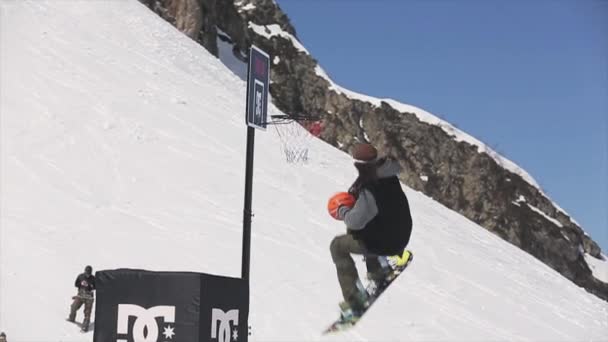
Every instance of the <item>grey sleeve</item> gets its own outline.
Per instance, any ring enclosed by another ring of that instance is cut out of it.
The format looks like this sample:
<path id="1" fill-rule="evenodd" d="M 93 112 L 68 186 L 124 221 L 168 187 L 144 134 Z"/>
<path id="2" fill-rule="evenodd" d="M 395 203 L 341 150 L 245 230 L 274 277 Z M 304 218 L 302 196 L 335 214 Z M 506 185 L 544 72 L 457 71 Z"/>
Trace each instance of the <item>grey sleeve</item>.
<path id="1" fill-rule="evenodd" d="M 378 210 L 375 199 L 372 193 L 367 190 L 363 190 L 360 194 L 353 208 L 344 214 L 344 221 L 348 229 L 355 230 L 361 230 L 378 214 Z"/>

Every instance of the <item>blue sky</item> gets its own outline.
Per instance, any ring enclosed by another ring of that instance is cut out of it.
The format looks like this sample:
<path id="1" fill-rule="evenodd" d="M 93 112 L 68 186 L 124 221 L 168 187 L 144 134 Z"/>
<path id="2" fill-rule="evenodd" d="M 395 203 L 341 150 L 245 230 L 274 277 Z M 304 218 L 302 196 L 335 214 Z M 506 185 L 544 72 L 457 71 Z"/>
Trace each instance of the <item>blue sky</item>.
<path id="1" fill-rule="evenodd" d="M 298 37 L 337 84 L 355 91 L 374 96 L 393 98 L 422 108 L 441 117 L 489 145 L 527 170 L 539 183 L 544 191 L 579 222 L 607 253 L 608 244 L 608 0 L 537 0 L 533 1 L 429 0 L 277 0 L 296 28 Z"/>

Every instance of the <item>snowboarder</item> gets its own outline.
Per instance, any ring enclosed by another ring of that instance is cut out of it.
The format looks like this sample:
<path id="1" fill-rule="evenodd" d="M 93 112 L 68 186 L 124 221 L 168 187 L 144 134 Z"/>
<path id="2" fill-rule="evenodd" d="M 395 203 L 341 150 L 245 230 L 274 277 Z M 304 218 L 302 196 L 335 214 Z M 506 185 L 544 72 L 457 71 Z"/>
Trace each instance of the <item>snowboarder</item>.
<path id="1" fill-rule="evenodd" d="M 392 270 L 386 261 L 386 256 L 396 255 L 410 258 L 409 251 L 405 250 L 410 238 L 412 227 L 412 221 L 408 201 L 398 178 L 401 169 L 399 164 L 391 158 L 386 157 L 380 158 L 375 147 L 369 144 L 356 144 L 352 151 L 355 166 L 358 171 L 358 177 L 348 191 L 357 199 L 354 206 L 343 205 L 339 206 L 337 217 L 345 222 L 348 233 L 334 238 L 330 246 L 331 256 L 336 266 L 339 282 L 344 299 L 340 304 L 341 316 L 344 321 L 356 319 L 369 303 L 369 296 L 383 290 L 387 283 L 386 279 L 391 275 Z M 367 290 L 363 287 L 351 254 L 364 255 L 370 283 Z"/>
<path id="2" fill-rule="evenodd" d="M 93 271 L 91 266 L 86 266 L 84 272 L 77 277 L 75 283 L 75 287 L 79 289 L 77 295 L 73 297 L 73 302 L 71 306 L 70 314 L 67 320 L 71 322 L 75 322 L 77 312 L 84 303 L 84 314 L 85 316 L 82 325 L 82 331 L 84 332 L 88 331 L 94 300 L 94 296 L 93 292 L 95 289 L 95 277 L 92 273 Z"/>
<path id="3" fill-rule="evenodd" d="M 4 332 L 0 332 L 0 342 L 7 342 L 7 338 L 5 333 Z"/>

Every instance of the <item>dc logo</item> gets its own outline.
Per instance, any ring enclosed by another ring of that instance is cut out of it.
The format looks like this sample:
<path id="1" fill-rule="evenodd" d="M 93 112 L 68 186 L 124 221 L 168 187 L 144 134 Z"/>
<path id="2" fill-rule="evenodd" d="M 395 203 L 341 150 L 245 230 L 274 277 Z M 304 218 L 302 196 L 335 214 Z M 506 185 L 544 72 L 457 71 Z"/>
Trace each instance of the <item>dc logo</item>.
<path id="1" fill-rule="evenodd" d="M 159 334 L 159 329 L 156 318 L 163 318 L 165 324 L 170 324 L 175 323 L 175 306 L 157 306 L 146 309 L 137 305 L 127 304 L 118 304 L 117 334 L 128 335 L 129 317 L 136 317 L 132 330 L 132 338 L 133 342 L 157 342 Z M 167 339 L 172 339 L 174 334 L 174 327 L 166 325 L 163 333 Z M 127 342 L 127 339 L 119 339 L 115 342 Z"/>
<path id="2" fill-rule="evenodd" d="M 255 80 L 255 97 L 254 101 L 255 107 L 254 114 L 256 118 L 260 118 L 263 113 L 263 101 L 264 83 L 256 79 Z"/>
<path id="3" fill-rule="evenodd" d="M 239 319 L 239 310 L 231 310 L 227 312 L 222 311 L 221 309 L 213 308 L 212 311 L 211 339 L 218 339 L 218 342 L 230 342 L 231 340 L 236 341 L 238 340 L 238 332 L 237 328 Z M 232 322 L 233 326 L 232 328 L 230 322 Z"/>

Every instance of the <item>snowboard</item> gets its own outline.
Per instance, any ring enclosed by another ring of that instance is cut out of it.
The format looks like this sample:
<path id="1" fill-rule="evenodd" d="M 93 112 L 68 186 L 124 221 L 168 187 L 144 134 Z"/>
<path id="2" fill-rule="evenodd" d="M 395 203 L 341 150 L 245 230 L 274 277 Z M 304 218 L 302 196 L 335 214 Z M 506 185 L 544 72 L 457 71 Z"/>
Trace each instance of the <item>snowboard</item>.
<path id="1" fill-rule="evenodd" d="M 75 321 L 71 321 L 68 319 L 66 319 L 66 321 L 75 325 L 79 327 L 81 333 L 86 333 L 90 331 L 91 330 L 90 327 L 85 330 L 83 324 Z"/>
<path id="2" fill-rule="evenodd" d="M 395 281 L 403 272 L 409 265 L 413 259 L 413 254 L 410 250 L 406 260 L 400 261 L 402 262 L 397 261 L 395 265 L 390 265 L 393 269 L 393 273 L 390 278 L 387 279 L 387 284 L 383 289 L 372 296 L 370 296 L 368 305 L 359 315 L 351 320 L 345 321 L 340 317 L 335 321 L 327 328 L 323 331 L 323 335 L 337 332 L 347 330 L 351 328 L 357 324 L 365 314 L 372 306 L 379 297 L 390 287 L 391 283 Z M 388 258 L 397 258 L 399 261 L 399 256 Z"/>

